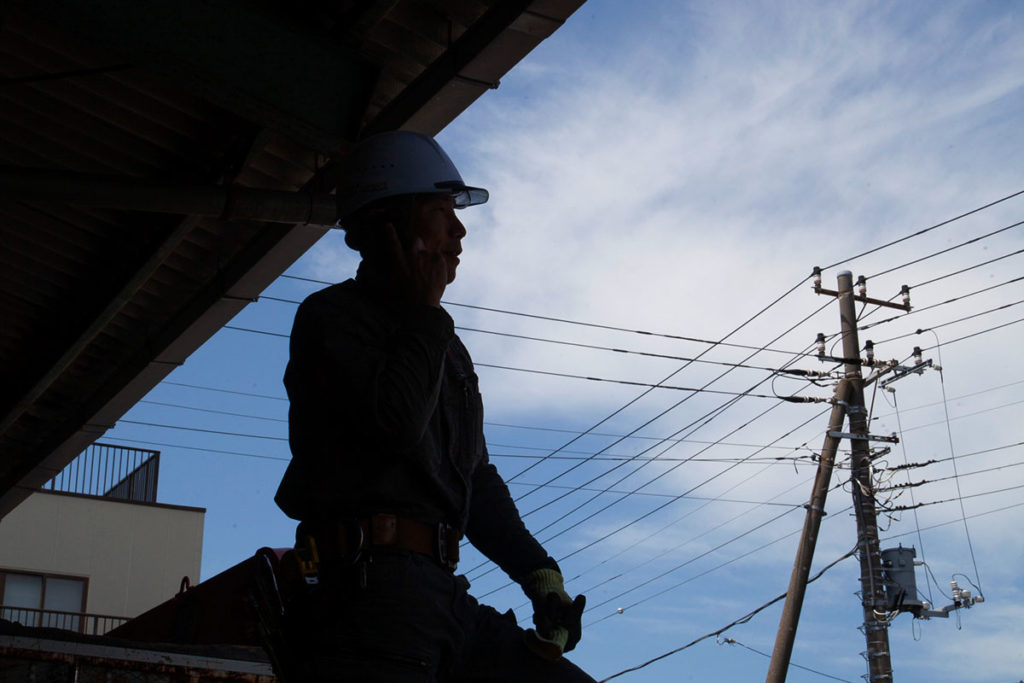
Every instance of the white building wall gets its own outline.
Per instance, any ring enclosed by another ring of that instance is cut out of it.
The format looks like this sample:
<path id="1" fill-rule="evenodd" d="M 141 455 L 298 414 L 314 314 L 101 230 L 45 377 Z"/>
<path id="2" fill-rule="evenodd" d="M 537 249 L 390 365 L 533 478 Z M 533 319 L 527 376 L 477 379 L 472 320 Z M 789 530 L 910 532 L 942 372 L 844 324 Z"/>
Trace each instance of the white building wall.
<path id="1" fill-rule="evenodd" d="M 182 577 L 187 575 L 193 583 L 199 582 L 205 509 L 156 504 L 141 504 L 102 498 L 44 492 L 36 492 L 0 520 L 0 569 L 89 577 L 86 613 L 133 617 L 177 594 Z"/>

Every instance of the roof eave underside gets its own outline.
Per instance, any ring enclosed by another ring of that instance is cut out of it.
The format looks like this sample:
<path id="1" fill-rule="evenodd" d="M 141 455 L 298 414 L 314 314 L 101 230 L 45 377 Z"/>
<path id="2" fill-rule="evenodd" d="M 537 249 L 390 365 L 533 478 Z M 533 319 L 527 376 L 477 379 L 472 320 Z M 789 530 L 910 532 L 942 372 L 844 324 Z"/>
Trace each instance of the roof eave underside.
<path id="1" fill-rule="evenodd" d="M 367 133 L 403 128 L 435 135 L 564 22 L 584 0 L 508 1 L 504 0 L 329 2 L 314 0 L 292 4 L 220 0 L 202 3 L 204 15 L 181 16 L 180 4 L 167 0 L 148 2 L 146 15 L 133 0 L 58 0 L 37 6 L 15 2 L 0 18 L 0 166 L 290 191 L 329 191 L 331 159 Z M 254 298 L 325 233 L 325 228 L 19 201 L 0 197 L 0 262 L 5 330 L 0 355 L 4 376 L 0 398 L 0 518 L 61 469 Z"/>

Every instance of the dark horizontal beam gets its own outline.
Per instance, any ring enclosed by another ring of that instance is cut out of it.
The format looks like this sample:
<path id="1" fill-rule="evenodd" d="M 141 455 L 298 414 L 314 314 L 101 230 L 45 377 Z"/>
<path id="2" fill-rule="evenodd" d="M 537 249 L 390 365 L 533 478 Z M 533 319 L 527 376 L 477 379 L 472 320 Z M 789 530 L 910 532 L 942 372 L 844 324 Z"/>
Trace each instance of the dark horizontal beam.
<path id="1" fill-rule="evenodd" d="M 219 218 L 223 220 L 248 220 L 279 223 L 333 226 L 336 221 L 336 203 L 333 195 L 322 193 L 261 190 L 230 186 L 179 185 L 149 182 L 137 179 L 28 169 L 0 169 L 0 199 L 31 203 L 61 203 L 126 210 Z"/>

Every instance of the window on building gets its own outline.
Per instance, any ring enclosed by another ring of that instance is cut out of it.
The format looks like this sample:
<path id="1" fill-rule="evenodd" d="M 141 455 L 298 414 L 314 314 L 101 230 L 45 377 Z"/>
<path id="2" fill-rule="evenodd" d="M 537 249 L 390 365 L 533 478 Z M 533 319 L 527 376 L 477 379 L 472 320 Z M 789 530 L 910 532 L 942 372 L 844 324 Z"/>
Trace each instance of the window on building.
<path id="1" fill-rule="evenodd" d="M 0 570 L 0 618 L 35 627 L 52 627 L 77 631 L 81 629 L 81 615 L 84 611 L 87 580 L 82 578 L 13 572 Z"/>

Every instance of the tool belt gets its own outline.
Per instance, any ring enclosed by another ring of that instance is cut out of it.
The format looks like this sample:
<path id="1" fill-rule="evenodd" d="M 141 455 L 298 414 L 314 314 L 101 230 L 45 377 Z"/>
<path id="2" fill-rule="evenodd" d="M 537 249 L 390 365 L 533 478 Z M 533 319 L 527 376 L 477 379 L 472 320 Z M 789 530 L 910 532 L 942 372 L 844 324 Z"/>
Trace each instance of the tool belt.
<path id="1" fill-rule="evenodd" d="M 392 514 L 378 513 L 369 517 L 308 526 L 303 523 L 298 529 L 296 551 L 303 545 L 303 538 L 312 538 L 315 545 L 314 551 L 323 568 L 336 567 L 354 563 L 375 549 L 392 549 L 412 551 L 428 556 L 445 569 L 454 572 L 459 559 L 459 545 L 462 535 L 458 529 L 446 523 L 430 524 Z"/>

